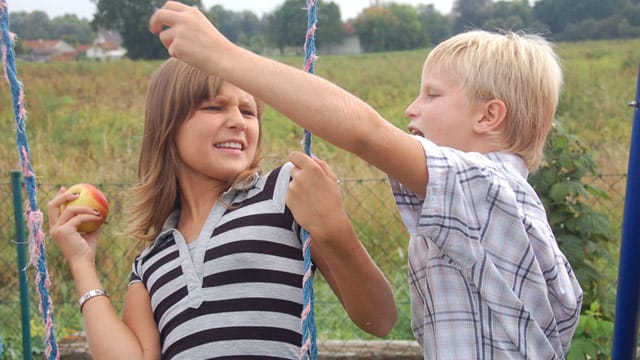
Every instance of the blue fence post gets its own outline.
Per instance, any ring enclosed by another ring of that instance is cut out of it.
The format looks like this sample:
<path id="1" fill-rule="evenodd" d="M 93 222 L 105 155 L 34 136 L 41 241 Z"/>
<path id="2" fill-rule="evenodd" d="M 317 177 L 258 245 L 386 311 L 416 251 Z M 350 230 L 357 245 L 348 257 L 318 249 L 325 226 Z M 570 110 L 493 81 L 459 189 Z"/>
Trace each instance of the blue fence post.
<path id="1" fill-rule="evenodd" d="M 19 287 L 20 295 L 22 334 L 23 360 L 32 360 L 32 347 L 31 340 L 30 319 L 29 300 L 26 269 L 27 271 L 26 243 L 24 214 L 22 202 L 21 177 L 20 171 L 12 171 L 11 176 L 15 221 L 16 241 L 18 264 Z"/>
<path id="2" fill-rule="evenodd" d="M 613 346 L 612 356 L 613 360 L 635 360 L 637 343 L 640 294 L 640 69 L 639 67 L 636 94 L 636 98 L 630 105 L 634 107 L 634 111 L 628 167 L 622 234 L 619 264 Z"/>

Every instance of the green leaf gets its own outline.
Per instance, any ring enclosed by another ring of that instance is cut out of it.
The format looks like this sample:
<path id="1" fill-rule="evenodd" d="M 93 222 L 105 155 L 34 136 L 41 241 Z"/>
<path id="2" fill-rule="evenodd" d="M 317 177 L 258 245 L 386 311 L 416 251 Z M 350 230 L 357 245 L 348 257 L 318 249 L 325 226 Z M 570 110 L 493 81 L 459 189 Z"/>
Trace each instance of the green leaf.
<path id="1" fill-rule="evenodd" d="M 589 210 L 580 215 L 577 220 L 577 226 L 581 233 L 590 237 L 593 236 L 600 236 L 608 239 L 611 235 L 611 228 L 608 219 L 604 214 L 595 212 L 591 210 Z"/>
<path id="2" fill-rule="evenodd" d="M 549 224 L 553 227 L 554 227 L 559 224 L 561 224 L 567 221 L 572 215 L 569 213 L 565 211 L 558 210 L 553 212 L 549 214 L 548 219 L 549 217 Z"/>
<path id="3" fill-rule="evenodd" d="M 591 358 L 597 358 L 597 352 L 598 348 L 596 344 L 592 340 L 585 338 L 574 338 L 571 345 L 570 350 L 567 356 L 567 359 L 578 359 L 583 360 L 587 358 L 588 355 Z"/>
<path id="4" fill-rule="evenodd" d="M 549 197 L 555 202 L 560 203 L 564 202 L 566 198 L 569 194 L 569 188 L 567 184 L 565 183 L 555 183 L 551 188 L 549 192 Z"/>
<path id="5" fill-rule="evenodd" d="M 602 199 L 609 200 L 610 198 L 609 194 L 605 191 L 596 186 L 588 184 L 586 184 L 585 187 L 588 192 L 593 195 L 597 197 Z"/>
<path id="6" fill-rule="evenodd" d="M 559 135 L 555 137 L 555 141 L 554 144 L 556 149 L 564 149 L 568 146 L 569 142 L 569 140 L 567 136 L 563 135 Z"/>

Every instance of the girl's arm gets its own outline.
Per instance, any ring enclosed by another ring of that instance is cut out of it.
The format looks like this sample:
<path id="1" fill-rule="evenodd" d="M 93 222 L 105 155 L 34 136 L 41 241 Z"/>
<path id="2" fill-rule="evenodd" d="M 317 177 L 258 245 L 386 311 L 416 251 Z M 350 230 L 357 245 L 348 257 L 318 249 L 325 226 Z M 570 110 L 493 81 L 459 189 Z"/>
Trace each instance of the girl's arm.
<path id="1" fill-rule="evenodd" d="M 363 330 L 380 337 L 387 336 L 398 318 L 392 290 L 384 275 L 373 261 L 358 238 L 342 206 L 339 189 L 336 177 L 325 163 L 299 152 L 293 152 L 289 158 L 294 165 L 291 173 L 292 179 L 287 196 L 287 204 L 300 224 L 309 231 L 312 238 L 312 258 L 340 300 L 353 322 Z"/>
<path id="2" fill-rule="evenodd" d="M 261 99 L 290 119 L 314 134 L 360 157 L 401 182 L 419 195 L 424 195 L 427 181 L 424 151 L 419 143 L 408 134 L 389 123 L 368 104 L 332 83 L 302 70 L 255 54 L 228 41 L 199 10 L 170 0 L 150 18 L 150 31 L 157 33 L 171 55 L 207 72 L 217 75 Z"/>
<path id="3" fill-rule="evenodd" d="M 152 315 L 148 293 L 144 287 L 133 285 L 128 291 L 124 313 L 124 322 L 118 316 L 108 297 L 104 296 L 96 296 L 85 302 L 82 308 L 82 313 L 88 342 L 93 359 L 160 359 L 159 334 Z M 92 208 L 81 206 L 68 206 L 60 213 L 59 206 L 75 198 L 73 194 L 66 192 L 63 187 L 48 204 L 48 215 L 50 227 L 50 233 L 69 264 L 79 297 L 93 289 L 103 289 L 95 265 L 95 256 L 97 247 L 98 231 L 81 235 L 76 229 L 83 221 L 96 220 L 97 216 Z"/>

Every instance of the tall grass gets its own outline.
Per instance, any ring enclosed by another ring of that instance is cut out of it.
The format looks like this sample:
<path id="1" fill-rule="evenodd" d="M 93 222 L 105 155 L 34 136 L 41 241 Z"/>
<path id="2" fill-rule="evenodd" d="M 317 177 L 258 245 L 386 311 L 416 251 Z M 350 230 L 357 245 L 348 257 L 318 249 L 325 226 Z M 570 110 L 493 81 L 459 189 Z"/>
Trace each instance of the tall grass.
<path id="1" fill-rule="evenodd" d="M 25 86 L 28 111 L 27 131 L 31 148 L 31 158 L 39 184 L 45 184 L 40 201 L 41 207 L 55 193 L 58 184 L 89 182 L 98 184 L 111 194 L 112 213 L 101 240 L 109 244 L 109 254 L 99 254 L 99 267 L 113 270 L 105 273 L 107 287 L 117 305 L 121 301 L 132 258 L 132 241 L 116 237 L 119 227 L 124 223 L 122 207 L 126 206 L 127 185 L 135 180 L 137 157 L 142 133 L 144 97 L 148 80 L 159 62 L 122 61 L 113 63 L 18 63 L 18 75 Z M 577 135 L 591 148 L 600 172 L 610 174 L 626 173 L 632 112 L 627 103 L 634 98 L 640 51 L 640 40 L 598 42 L 560 43 L 557 49 L 562 58 L 565 72 L 565 85 L 557 116 L 569 132 Z M 362 183 L 352 179 L 384 179 L 384 174 L 353 156 L 315 137 L 314 152 L 329 163 L 343 182 L 346 206 L 360 236 L 367 247 L 393 283 L 396 293 L 406 300 L 406 254 L 407 236 L 395 211 L 388 187 L 375 181 Z M 345 56 L 320 56 L 316 68 L 317 74 L 337 83 L 372 105 L 385 117 L 399 127 L 406 128 L 405 109 L 418 93 L 422 63 L 429 50 L 423 49 L 413 51 Z M 289 151 L 300 149 L 301 129 L 271 109 L 267 109 L 264 119 L 265 145 L 265 168 L 270 169 L 286 160 Z M 15 142 L 15 130 L 8 86 L 0 86 L 0 133 L 4 135 L 0 145 L 0 183 L 8 183 L 10 170 L 20 168 Z M 329 314 L 322 303 L 336 300 L 324 283 L 318 281 L 318 317 L 329 322 L 320 331 L 320 337 L 363 337 L 362 333 L 353 329 L 343 312 Z M 66 265 L 54 245 L 47 250 L 51 274 L 56 281 L 53 291 L 55 299 L 70 299 L 71 305 L 76 297 Z M 77 312 L 64 306 L 58 312 L 58 325 L 64 335 L 77 330 L 81 323 Z M 399 303 L 400 319 L 392 338 L 411 338 L 408 321 L 408 303 Z M 0 267 L 14 268 L 10 254 L 1 253 Z M 294 56 L 278 59 L 297 67 L 302 67 L 302 59 Z M 0 213 L 11 214 L 10 201 L 0 198 Z M 1 239 L 13 239 L 13 234 L 8 223 L 0 234 Z M 0 275 L 0 281 L 6 284 L 16 280 L 7 272 Z M 374 203 L 390 204 L 386 208 L 376 209 Z M 613 190 L 623 192 L 624 182 Z"/>
<path id="2" fill-rule="evenodd" d="M 640 39 L 623 41 L 604 41 L 560 44 L 558 51 L 564 60 L 565 80 L 565 88 L 559 105 L 558 116 L 569 132 L 577 135 L 591 148 L 601 173 L 626 173 L 633 111 L 627 104 L 635 98 L 636 86 L 640 56 Z"/>
<path id="3" fill-rule="evenodd" d="M 27 128 L 35 171 L 41 182 L 64 182 L 89 181 L 98 183 L 129 182 L 134 180 L 143 119 L 143 104 L 148 78 L 160 62 L 123 61 L 112 63 L 18 63 L 19 76 L 24 84 L 29 112 Z M 624 172 L 627 165 L 631 111 L 626 105 L 635 95 L 635 77 L 637 73 L 640 40 L 557 44 L 564 63 L 565 85 L 557 115 L 568 130 L 583 139 L 592 149 L 602 172 Z M 345 56 L 322 55 L 317 62 L 317 74 L 335 82 L 374 106 L 380 113 L 397 126 L 405 128 L 404 110 L 418 92 L 422 62 L 428 50 L 422 49 L 413 51 Z M 264 122 L 268 166 L 280 162 L 291 150 L 300 148 L 301 129 L 271 109 L 267 109 Z M 4 120 L 0 125 L 0 132 L 7 135 L 0 147 L 0 155 L 4 160 L 0 165 L 0 176 L 7 178 L 10 170 L 18 167 L 13 132 L 11 100 L 7 87 L 0 87 L 0 100 L 7 105 L 0 108 Z M 319 139 L 315 139 L 315 153 L 327 158 L 342 176 L 381 175 Z M 295 67 L 301 65 L 301 59 L 294 57 L 279 58 Z"/>

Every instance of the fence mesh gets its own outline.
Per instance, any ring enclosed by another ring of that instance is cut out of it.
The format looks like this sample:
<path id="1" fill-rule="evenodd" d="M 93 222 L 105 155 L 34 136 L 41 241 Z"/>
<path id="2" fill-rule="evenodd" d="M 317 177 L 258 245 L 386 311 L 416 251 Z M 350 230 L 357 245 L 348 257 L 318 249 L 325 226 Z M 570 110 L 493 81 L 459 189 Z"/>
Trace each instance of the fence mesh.
<path id="1" fill-rule="evenodd" d="M 395 207 L 387 178 L 375 179 L 341 179 L 341 188 L 344 205 L 362 242 L 392 284 L 400 318 L 388 338 L 396 340 L 414 340 L 410 330 L 409 291 L 406 276 L 407 267 L 406 253 L 408 237 Z M 0 182 L 0 334 L 3 345 L 2 359 L 22 359 L 21 323 L 14 211 L 10 182 Z M 121 311 L 132 262 L 143 246 L 119 234 L 126 222 L 123 218 L 129 184 L 95 184 L 105 193 L 110 203 L 110 217 L 102 229 L 97 259 L 97 264 L 104 286 L 109 293 L 116 309 Z M 61 253 L 51 241 L 47 239 L 47 264 L 52 282 L 50 292 L 54 305 L 54 321 L 58 340 L 62 343 L 82 330 L 82 320 L 75 306 L 77 295 L 70 272 Z M 353 346 L 353 340 L 369 340 L 374 339 L 352 324 L 339 302 L 320 275 L 315 282 L 317 337 L 333 346 Z M 587 183 L 598 187 L 609 194 L 609 198 L 596 200 L 594 206 L 609 216 L 615 235 L 619 237 L 622 219 L 626 174 L 602 174 L 586 179 Z M 42 353 L 42 339 L 44 334 L 33 277 L 33 270 L 29 269 L 30 324 L 34 354 Z M 46 212 L 46 204 L 63 184 L 38 184 L 38 202 L 42 210 Z"/>

